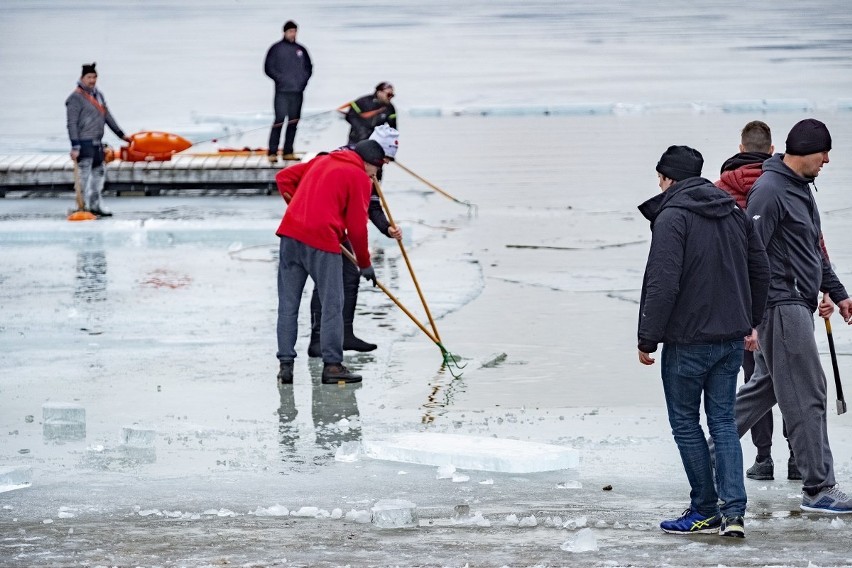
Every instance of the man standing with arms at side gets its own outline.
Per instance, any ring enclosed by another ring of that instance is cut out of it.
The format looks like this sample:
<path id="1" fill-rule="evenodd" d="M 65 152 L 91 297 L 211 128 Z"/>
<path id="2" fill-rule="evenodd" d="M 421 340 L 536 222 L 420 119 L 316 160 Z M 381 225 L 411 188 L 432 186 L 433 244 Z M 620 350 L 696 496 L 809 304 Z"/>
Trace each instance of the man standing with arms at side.
<path id="1" fill-rule="evenodd" d="M 741 436 L 777 402 L 785 419 L 790 442 L 803 477 L 802 510 L 826 513 L 852 513 L 852 499 L 836 485 L 832 456 L 827 433 L 827 386 L 814 335 L 813 313 L 818 309 L 819 290 L 827 292 L 840 309 L 840 314 L 847 323 L 852 323 L 852 301 L 831 267 L 820 245 L 821 226 L 819 213 L 810 186 L 829 159 L 831 136 L 826 126 L 817 119 L 805 119 L 793 126 L 786 139 L 786 154 L 775 154 L 763 164 L 763 173 L 749 193 L 747 212 L 754 222 L 755 230 L 765 245 L 770 264 L 771 278 L 766 317 L 759 328 L 760 346 L 755 355 L 755 373 L 737 394 L 736 415 L 738 432 Z"/>
<path id="2" fill-rule="evenodd" d="M 740 208 L 745 209 L 747 196 L 757 178 L 761 175 L 763 162 L 771 157 L 774 152 L 770 127 L 763 121 L 755 120 L 746 124 L 741 131 L 741 142 L 739 146 L 739 152 L 724 162 L 721 168 L 720 179 L 714 184 L 732 196 Z M 771 455 L 773 428 L 773 412 L 767 412 L 751 429 L 751 439 L 757 450 L 755 462 L 746 472 L 746 477 L 757 480 L 774 480 L 774 465 Z M 754 371 L 754 352 L 746 350 L 743 355 L 743 365 L 744 381 L 748 383 Z M 787 478 L 791 480 L 802 480 L 790 446 Z M 786 440 L 786 426 L 783 430 Z"/>
<path id="3" fill-rule="evenodd" d="M 298 122 L 300 118 L 303 100 L 303 93 L 312 74 L 313 66 L 308 52 L 304 47 L 296 42 L 298 28 L 295 22 L 287 21 L 283 27 L 283 39 L 271 46 L 267 53 L 264 66 L 265 74 L 275 82 L 274 106 L 275 118 L 271 129 L 268 147 L 268 160 L 274 164 L 278 159 L 278 148 L 280 141 L 282 128 L 286 123 L 282 154 L 284 160 L 296 159 L 294 155 L 294 143 Z"/>
<path id="4" fill-rule="evenodd" d="M 689 506 L 680 518 L 662 521 L 661 530 L 675 534 L 714 533 L 743 538 L 746 501 L 741 448 L 734 418 L 737 381 L 745 341 L 752 347 L 756 339 L 754 328 L 760 323 L 764 311 L 769 275 L 766 254 L 747 216 L 731 197 L 700 176 L 704 160 L 699 152 L 686 146 L 669 146 L 656 166 L 661 193 L 638 207 L 651 224 L 652 238 L 641 295 L 638 336 L 639 363 L 651 366 L 655 361 L 650 355 L 663 342 L 661 374 L 670 424 L 691 489 Z M 715 443 L 717 490 L 711 465 L 709 449 L 700 423 L 702 397 L 709 431 Z"/>
<path id="5" fill-rule="evenodd" d="M 276 174 L 276 184 L 288 206 L 276 234 L 280 237 L 278 284 L 279 303 L 277 328 L 279 369 L 279 384 L 293 383 L 293 365 L 298 328 L 298 314 L 303 290 L 308 276 L 314 281 L 323 306 L 321 348 L 324 365 L 322 383 L 361 382 L 361 376 L 350 372 L 343 364 L 343 323 L 342 312 L 343 292 L 341 244 L 348 238 L 358 262 L 361 276 L 376 284 L 376 279 L 368 251 L 367 214 L 371 188 L 371 178 L 383 163 L 385 155 L 380 144 L 372 139 L 358 143 L 353 150 L 341 150 L 317 157 L 309 162 L 289 166 Z"/>
<path id="6" fill-rule="evenodd" d="M 70 154 L 72 160 L 76 161 L 79 169 L 81 191 L 83 195 L 84 209 L 100 217 L 113 215 L 102 207 L 101 199 L 105 180 L 105 159 L 102 141 L 105 124 L 121 139 L 129 142 L 130 138 L 126 136 L 110 113 L 102 94 L 96 87 L 98 75 L 94 63 L 82 65 L 82 73 L 76 88 L 66 100 L 67 128 L 72 148 Z"/>

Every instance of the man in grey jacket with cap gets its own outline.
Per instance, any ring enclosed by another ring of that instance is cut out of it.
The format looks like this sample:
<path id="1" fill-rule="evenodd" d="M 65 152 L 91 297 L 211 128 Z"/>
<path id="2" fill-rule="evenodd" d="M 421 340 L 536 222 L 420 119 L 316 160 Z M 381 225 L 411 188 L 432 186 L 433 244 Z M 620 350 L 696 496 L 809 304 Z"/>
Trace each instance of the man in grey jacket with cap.
<path id="1" fill-rule="evenodd" d="M 75 89 L 66 100 L 67 118 L 67 128 L 72 148 L 70 154 L 71 158 L 77 162 L 79 170 L 81 188 L 85 210 L 99 216 L 110 216 L 113 214 L 102 207 L 101 196 L 105 181 L 104 149 L 102 143 L 105 124 L 122 140 L 130 141 L 118 125 L 108 109 L 102 93 L 96 88 L 97 74 L 95 63 L 83 64 L 81 77 Z"/>
<path id="2" fill-rule="evenodd" d="M 786 154 L 776 154 L 763 163 L 763 172 L 748 195 L 747 211 L 767 251 L 771 276 L 767 309 L 763 322 L 758 328 L 760 346 L 755 355 L 755 370 L 751 380 L 740 389 L 737 396 L 736 417 L 738 432 L 741 436 L 778 403 L 787 425 L 788 437 L 803 478 L 801 510 L 825 513 L 852 513 L 852 499 L 836 485 L 832 456 L 827 433 L 827 386 L 815 339 L 813 314 L 817 310 L 819 290 L 826 291 L 837 305 L 844 320 L 852 324 L 852 301 L 834 272 L 820 246 L 821 227 L 819 214 L 810 186 L 829 159 L 831 136 L 826 126 L 817 119 L 805 119 L 793 126 L 786 139 Z"/>

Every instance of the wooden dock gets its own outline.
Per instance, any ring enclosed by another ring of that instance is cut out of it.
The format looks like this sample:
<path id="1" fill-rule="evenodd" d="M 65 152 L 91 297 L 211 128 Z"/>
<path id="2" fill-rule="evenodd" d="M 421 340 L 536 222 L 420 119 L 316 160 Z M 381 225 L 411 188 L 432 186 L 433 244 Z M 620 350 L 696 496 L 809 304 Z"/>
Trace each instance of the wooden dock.
<path id="1" fill-rule="evenodd" d="M 246 189 L 261 190 L 268 194 L 276 192 L 274 176 L 280 169 L 295 162 L 279 162 L 275 165 L 270 164 L 266 156 L 258 153 L 245 154 L 223 154 L 176 155 L 169 161 L 129 162 L 117 160 L 107 164 L 105 190 L 119 195 L 123 192 L 143 193 L 147 195 L 156 195 L 165 190 L 239 190 Z M 62 191 L 74 191 L 74 164 L 67 154 L 0 156 L 0 197 L 4 197 L 9 192 L 24 192 L 32 195 L 56 193 Z"/>

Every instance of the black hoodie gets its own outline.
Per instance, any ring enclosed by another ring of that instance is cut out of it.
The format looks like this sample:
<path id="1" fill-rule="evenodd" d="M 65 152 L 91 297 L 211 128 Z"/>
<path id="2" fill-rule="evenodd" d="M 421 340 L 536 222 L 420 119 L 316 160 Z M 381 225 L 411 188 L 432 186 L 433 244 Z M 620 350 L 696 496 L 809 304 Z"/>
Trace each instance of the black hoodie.
<path id="1" fill-rule="evenodd" d="M 801 177 L 783 162 L 783 154 L 777 154 L 764 162 L 763 173 L 754 184 L 748 195 L 747 212 L 766 249 L 770 263 L 771 276 L 768 301 L 770 307 L 782 304 L 795 304 L 806 305 L 812 312 L 818 308 L 818 291 L 827 291 L 835 303 L 850 297 L 832 269 L 820 245 L 821 226 L 819 213 L 809 186 L 813 179 Z"/>
<path id="2" fill-rule="evenodd" d="M 652 239 L 641 293 L 638 338 L 638 349 L 648 353 L 656 351 L 658 343 L 696 344 L 743 338 L 763 320 L 769 277 L 768 259 L 760 240 L 752 229 L 752 223 L 731 197 L 704 178 L 693 177 L 675 183 L 666 191 L 638 206 L 641 213 L 651 221 Z"/>

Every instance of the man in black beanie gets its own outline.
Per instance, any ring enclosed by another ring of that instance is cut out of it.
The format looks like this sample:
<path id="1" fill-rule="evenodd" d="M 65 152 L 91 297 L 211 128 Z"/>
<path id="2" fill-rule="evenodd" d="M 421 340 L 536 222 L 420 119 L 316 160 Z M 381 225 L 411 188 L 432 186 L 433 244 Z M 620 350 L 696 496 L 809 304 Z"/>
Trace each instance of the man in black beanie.
<path id="1" fill-rule="evenodd" d="M 852 513 L 852 499 L 836 485 L 832 454 L 827 433 L 827 398 L 826 381 L 814 335 L 813 313 L 819 308 L 822 317 L 829 317 L 832 309 L 825 313 L 818 303 L 819 291 L 826 291 L 839 308 L 841 316 L 848 323 L 852 323 L 852 300 L 837 277 L 820 245 L 821 227 L 819 214 L 810 186 L 828 160 L 832 142 L 827 127 L 817 119 L 806 119 L 794 125 L 786 139 L 786 154 L 776 154 L 763 163 L 763 172 L 748 194 L 747 211 L 768 254 L 771 274 L 770 290 L 765 317 L 758 329 L 761 344 L 755 354 L 755 370 L 751 379 L 737 394 L 736 415 L 738 433 L 742 435 L 777 403 L 785 419 L 789 438 L 803 482 L 801 510 L 825 513 Z"/>
<path id="2" fill-rule="evenodd" d="M 298 27 L 294 21 L 287 21 L 283 27 L 283 39 L 272 45 L 267 53 L 264 66 L 265 74 L 275 82 L 274 109 L 275 115 L 270 134 L 268 149 L 268 160 L 274 165 L 277 161 L 282 129 L 286 126 L 282 152 L 284 160 L 295 160 L 294 149 L 294 142 L 303 102 L 303 93 L 312 74 L 312 62 L 307 50 L 304 46 L 296 42 Z"/>
<path id="3" fill-rule="evenodd" d="M 298 313 L 306 280 L 309 275 L 319 290 L 322 305 L 321 352 L 324 365 L 321 380 L 324 384 L 351 383 L 360 382 L 363 378 L 343 365 L 343 293 L 342 264 L 341 245 L 346 246 L 356 257 L 361 277 L 376 284 L 376 276 L 370 260 L 367 225 L 372 178 L 383 163 L 385 155 L 381 145 L 372 139 L 358 143 L 352 150 L 344 149 L 319 156 L 310 161 L 289 166 L 276 173 L 276 185 L 288 206 L 276 233 L 280 238 L 278 281 L 279 306 L 277 328 L 279 369 L 278 380 L 281 384 L 292 384 L 298 325 Z"/>
<path id="4" fill-rule="evenodd" d="M 79 169 L 80 183 L 84 209 L 100 217 L 113 215 L 101 205 L 101 196 L 105 181 L 104 149 L 102 142 L 105 126 L 109 127 L 121 140 L 130 141 L 118 125 L 108 109 L 103 95 L 96 87 L 98 75 L 94 63 L 82 65 L 82 73 L 75 89 L 66 100 L 67 128 L 72 148 L 70 154 L 72 160 L 76 161 Z"/>
<path id="5" fill-rule="evenodd" d="M 686 146 L 669 146 L 656 165 L 661 193 L 638 207 L 651 222 L 652 238 L 641 294 L 638 333 L 638 354 L 641 364 L 652 365 L 655 361 L 651 355 L 662 342 L 661 373 L 669 420 L 691 488 L 691 503 L 681 517 L 661 522 L 661 530 L 674 534 L 717 533 L 725 536 L 744 537 L 744 517 L 747 499 L 743 478 L 742 452 L 734 421 L 737 378 L 745 342 L 755 342 L 754 328 L 761 322 L 769 278 L 767 256 L 752 229 L 752 223 L 731 196 L 700 176 L 704 160 L 698 151 Z M 709 448 L 699 418 L 703 398 L 709 432 L 715 443 L 716 487 Z"/>

